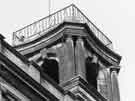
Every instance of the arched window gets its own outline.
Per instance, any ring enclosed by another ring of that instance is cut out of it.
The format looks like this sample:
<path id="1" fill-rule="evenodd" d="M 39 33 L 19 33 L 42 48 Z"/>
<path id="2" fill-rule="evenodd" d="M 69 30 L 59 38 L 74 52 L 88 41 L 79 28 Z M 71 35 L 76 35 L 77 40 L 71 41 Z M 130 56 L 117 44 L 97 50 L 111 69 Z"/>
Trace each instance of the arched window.
<path id="1" fill-rule="evenodd" d="M 92 63 L 92 59 L 93 58 L 90 57 L 86 58 L 85 64 L 86 66 L 86 79 L 90 85 L 91 85 L 95 88 L 97 89 L 97 79 L 98 71 L 99 67 L 97 63 Z"/>
<path id="2" fill-rule="evenodd" d="M 58 63 L 55 59 L 51 58 L 53 59 L 49 58 L 45 58 L 43 63 L 41 67 L 42 67 L 43 72 L 45 73 L 55 81 L 58 83 L 59 83 L 59 70 Z"/>

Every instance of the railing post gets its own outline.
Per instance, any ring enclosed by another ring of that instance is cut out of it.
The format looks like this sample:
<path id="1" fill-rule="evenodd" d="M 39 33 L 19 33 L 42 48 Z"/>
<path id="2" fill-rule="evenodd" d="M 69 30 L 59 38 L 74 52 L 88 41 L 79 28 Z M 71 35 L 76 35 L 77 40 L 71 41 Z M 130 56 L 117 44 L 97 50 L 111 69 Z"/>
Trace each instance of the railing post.
<path id="1" fill-rule="evenodd" d="M 74 6 L 72 4 L 72 22 L 74 19 Z"/>

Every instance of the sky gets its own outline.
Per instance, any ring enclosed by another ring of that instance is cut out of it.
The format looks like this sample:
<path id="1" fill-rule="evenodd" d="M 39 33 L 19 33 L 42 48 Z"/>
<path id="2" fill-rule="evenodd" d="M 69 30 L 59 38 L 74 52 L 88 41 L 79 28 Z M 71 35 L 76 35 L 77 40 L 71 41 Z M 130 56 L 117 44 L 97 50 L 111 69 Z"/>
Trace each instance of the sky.
<path id="1" fill-rule="evenodd" d="M 135 92 L 135 72 L 135 59 L 134 61 L 135 53 L 134 55 L 135 49 L 135 34 L 135 27 L 135 5 L 134 7 L 135 1 L 133 0 L 51 0 L 51 12 L 54 12 L 67 6 L 73 3 L 79 8 L 80 8 L 83 13 L 100 29 L 105 33 L 105 35 L 109 37 L 113 43 L 114 49 L 114 51 L 121 55 L 122 56 L 122 60 L 120 64 L 121 68 L 121 70 L 118 76 L 120 89 L 121 101 L 135 101 L 135 96 L 134 98 Z M 12 33 L 15 31 L 31 23 L 48 15 L 48 0 L 0 0 L 0 33 L 6 37 L 6 41 L 11 45 Z"/>

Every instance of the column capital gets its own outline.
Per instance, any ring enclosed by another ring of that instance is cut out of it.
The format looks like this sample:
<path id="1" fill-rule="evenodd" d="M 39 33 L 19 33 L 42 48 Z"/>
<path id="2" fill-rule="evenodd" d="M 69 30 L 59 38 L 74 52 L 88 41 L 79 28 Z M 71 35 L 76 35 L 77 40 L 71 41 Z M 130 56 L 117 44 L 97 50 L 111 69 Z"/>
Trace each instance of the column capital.
<path id="1" fill-rule="evenodd" d="M 66 41 L 73 40 L 72 36 L 70 35 L 69 35 L 65 37 Z"/>
<path id="2" fill-rule="evenodd" d="M 120 67 L 121 66 L 110 66 L 109 69 L 110 67 L 110 72 L 116 71 L 115 72 L 119 73 Z"/>

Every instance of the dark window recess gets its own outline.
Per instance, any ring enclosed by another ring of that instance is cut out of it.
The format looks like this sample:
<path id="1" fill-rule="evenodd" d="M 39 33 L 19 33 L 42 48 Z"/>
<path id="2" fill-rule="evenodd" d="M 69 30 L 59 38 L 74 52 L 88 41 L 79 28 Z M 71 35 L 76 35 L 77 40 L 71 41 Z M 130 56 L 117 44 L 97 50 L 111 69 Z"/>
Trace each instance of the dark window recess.
<path id="1" fill-rule="evenodd" d="M 43 65 L 42 63 L 42 68 L 43 72 L 44 72 L 55 81 L 58 83 L 59 83 L 59 71 L 58 62 L 54 59 L 49 59 L 45 58 L 44 61 Z"/>
<path id="2" fill-rule="evenodd" d="M 86 68 L 86 78 L 89 84 L 93 86 L 93 87 L 97 89 L 97 81 L 98 71 L 99 67 L 98 64 L 94 63 L 91 62 L 92 58 L 88 57 L 85 62 Z"/>
<path id="3" fill-rule="evenodd" d="M 56 54 L 54 53 L 47 53 L 47 56 L 50 57 L 56 57 Z"/>

